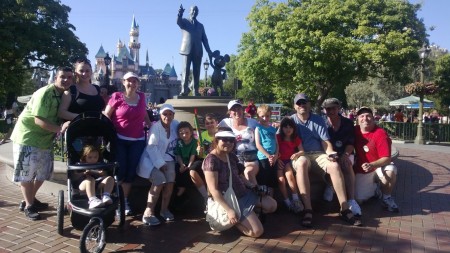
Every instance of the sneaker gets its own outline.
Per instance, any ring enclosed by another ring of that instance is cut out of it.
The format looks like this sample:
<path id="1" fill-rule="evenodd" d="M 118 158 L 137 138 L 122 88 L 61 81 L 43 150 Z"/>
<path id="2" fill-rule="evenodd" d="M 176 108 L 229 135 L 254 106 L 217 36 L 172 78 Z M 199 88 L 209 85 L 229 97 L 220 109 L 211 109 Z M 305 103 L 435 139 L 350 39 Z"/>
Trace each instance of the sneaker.
<path id="1" fill-rule="evenodd" d="M 382 204 L 388 211 L 393 212 L 399 212 L 399 209 L 392 196 L 385 198 L 382 200 Z"/>
<path id="2" fill-rule="evenodd" d="M 303 206 L 300 200 L 294 200 L 293 202 L 292 200 L 290 207 L 289 205 L 289 210 L 296 214 L 300 213 L 303 209 Z"/>
<path id="3" fill-rule="evenodd" d="M 142 222 L 146 225 L 152 226 L 156 226 L 160 224 L 160 221 L 156 216 L 152 215 L 147 217 L 143 216 L 142 218 Z"/>
<path id="4" fill-rule="evenodd" d="M 131 216 L 132 214 L 132 212 L 128 202 L 125 202 L 125 215 L 127 216 Z"/>
<path id="5" fill-rule="evenodd" d="M 333 199 L 334 194 L 334 190 L 332 186 L 328 185 L 327 185 L 324 191 L 323 195 L 323 199 L 326 201 L 331 202 Z"/>
<path id="6" fill-rule="evenodd" d="M 30 206 L 25 208 L 24 207 L 24 212 L 26 217 L 31 220 L 36 221 L 34 220 L 38 220 L 40 219 L 40 215 L 35 208 L 36 207 Z"/>
<path id="7" fill-rule="evenodd" d="M 50 206 L 48 205 L 50 204 L 41 202 L 39 200 L 35 199 L 33 205 L 37 211 L 41 211 L 46 209 Z M 23 200 L 22 200 L 19 205 L 19 211 L 24 211 L 26 204 L 27 203 Z"/>
<path id="8" fill-rule="evenodd" d="M 103 206 L 103 203 L 99 198 L 95 197 L 93 198 L 89 201 L 89 209 L 97 208 Z"/>
<path id="9" fill-rule="evenodd" d="M 348 201 L 349 209 L 352 211 L 353 215 L 357 216 L 361 216 L 362 214 L 361 208 L 360 207 L 358 203 L 353 199 L 349 200 Z"/>
<path id="10" fill-rule="evenodd" d="M 108 195 L 103 195 L 102 199 L 102 203 L 105 205 L 111 205 L 113 202 L 110 196 Z"/>
<path id="11" fill-rule="evenodd" d="M 174 217 L 172 213 L 168 210 L 164 211 L 163 211 L 159 214 L 165 219 L 163 220 L 169 221 L 173 221 L 174 219 Z"/>

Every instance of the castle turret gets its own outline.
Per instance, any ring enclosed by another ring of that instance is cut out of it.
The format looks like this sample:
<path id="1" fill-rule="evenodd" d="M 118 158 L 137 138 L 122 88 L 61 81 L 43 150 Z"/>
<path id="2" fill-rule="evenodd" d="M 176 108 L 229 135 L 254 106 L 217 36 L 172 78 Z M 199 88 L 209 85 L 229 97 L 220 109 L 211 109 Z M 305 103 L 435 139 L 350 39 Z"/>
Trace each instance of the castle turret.
<path id="1" fill-rule="evenodd" d="M 136 21 L 134 15 L 133 16 L 130 33 L 129 32 L 130 38 L 129 47 L 132 58 L 136 60 L 134 61 L 138 64 L 136 65 L 139 66 L 139 51 L 140 47 L 139 38 L 139 26 Z"/>

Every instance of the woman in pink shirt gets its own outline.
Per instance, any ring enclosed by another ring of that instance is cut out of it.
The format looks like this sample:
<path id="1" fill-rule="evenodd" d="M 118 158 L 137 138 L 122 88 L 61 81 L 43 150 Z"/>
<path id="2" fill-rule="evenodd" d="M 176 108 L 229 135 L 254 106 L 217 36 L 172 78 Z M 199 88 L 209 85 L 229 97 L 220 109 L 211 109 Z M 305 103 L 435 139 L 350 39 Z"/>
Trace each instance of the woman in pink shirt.
<path id="1" fill-rule="evenodd" d="M 105 114 L 110 118 L 114 125 L 116 130 L 118 139 L 117 144 L 117 160 L 120 165 L 118 175 L 119 182 L 121 182 L 125 198 L 125 215 L 131 215 L 131 210 L 127 198 L 130 192 L 131 185 L 136 175 L 136 169 L 145 146 L 145 136 L 144 125 L 151 126 L 151 122 L 146 111 L 146 104 L 144 92 L 137 92 L 140 81 L 138 76 L 134 72 L 129 72 L 124 75 L 123 80 L 124 91 L 113 93 L 105 109 Z"/>

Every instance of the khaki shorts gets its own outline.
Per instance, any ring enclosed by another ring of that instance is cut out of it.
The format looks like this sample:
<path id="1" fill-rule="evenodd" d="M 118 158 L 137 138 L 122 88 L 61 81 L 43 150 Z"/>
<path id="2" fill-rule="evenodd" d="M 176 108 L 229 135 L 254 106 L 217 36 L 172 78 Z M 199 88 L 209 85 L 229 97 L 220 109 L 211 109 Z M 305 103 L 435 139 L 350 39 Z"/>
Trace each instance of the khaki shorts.
<path id="1" fill-rule="evenodd" d="M 13 149 L 14 169 L 13 182 L 22 182 L 43 181 L 48 180 L 51 178 L 54 168 L 54 158 L 53 153 L 51 149 L 42 149 L 35 147 L 29 146 L 13 143 Z"/>
<path id="2" fill-rule="evenodd" d="M 308 164 L 308 166 L 311 170 L 313 172 L 319 175 L 325 179 L 325 177 L 327 173 L 327 166 L 330 161 L 328 159 L 328 155 L 324 153 L 320 152 L 322 153 L 307 153 L 303 156 L 300 157 L 292 163 L 295 171 L 298 167 L 296 163 L 302 159 L 306 159 Z"/>
<path id="3" fill-rule="evenodd" d="M 375 196 L 375 192 L 377 187 L 377 182 L 384 178 L 383 171 L 392 171 L 397 175 L 397 169 L 394 163 L 386 166 L 377 168 L 375 171 L 366 174 L 362 173 L 355 173 L 355 198 L 358 202 L 362 202 L 366 201 L 372 197 Z"/>
<path id="4" fill-rule="evenodd" d="M 157 186 L 160 185 L 167 183 L 171 183 L 175 182 L 175 174 L 176 176 L 175 169 L 175 162 L 173 161 L 166 161 L 167 168 L 164 172 L 157 168 L 153 168 L 149 179 L 152 184 Z"/>

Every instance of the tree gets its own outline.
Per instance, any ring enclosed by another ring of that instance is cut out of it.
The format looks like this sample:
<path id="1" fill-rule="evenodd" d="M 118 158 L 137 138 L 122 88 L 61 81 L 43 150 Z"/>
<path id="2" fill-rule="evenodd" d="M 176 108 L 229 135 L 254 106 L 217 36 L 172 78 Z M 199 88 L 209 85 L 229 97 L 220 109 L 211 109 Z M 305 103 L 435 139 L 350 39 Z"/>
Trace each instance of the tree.
<path id="1" fill-rule="evenodd" d="M 68 22 L 68 14 L 70 11 L 70 7 L 63 5 L 58 0 L 2 0 L 0 3 L 0 21 L 1 25 L 0 32 L 0 96 L 12 91 L 20 94 L 21 85 L 28 76 L 29 71 L 36 68 L 52 69 L 57 66 L 68 65 L 73 57 L 83 57 L 87 55 L 88 51 L 85 45 L 78 38 L 74 33 L 75 27 Z"/>
<path id="2" fill-rule="evenodd" d="M 425 26 L 415 15 L 420 6 L 411 4 L 407 1 L 393 0 L 308 0 L 298 1 L 290 0 L 285 3 L 273 3 L 266 0 L 258 0 L 248 16 L 250 31 L 242 36 L 237 64 L 237 72 L 246 87 L 268 93 L 273 92 L 277 100 L 289 105 L 295 93 L 305 92 L 315 99 L 318 108 L 325 98 L 337 90 L 342 90 L 353 80 L 364 80 L 375 73 L 394 82 L 408 82 L 410 73 L 403 68 L 410 63 L 419 61 L 417 51 L 426 39 Z"/>

